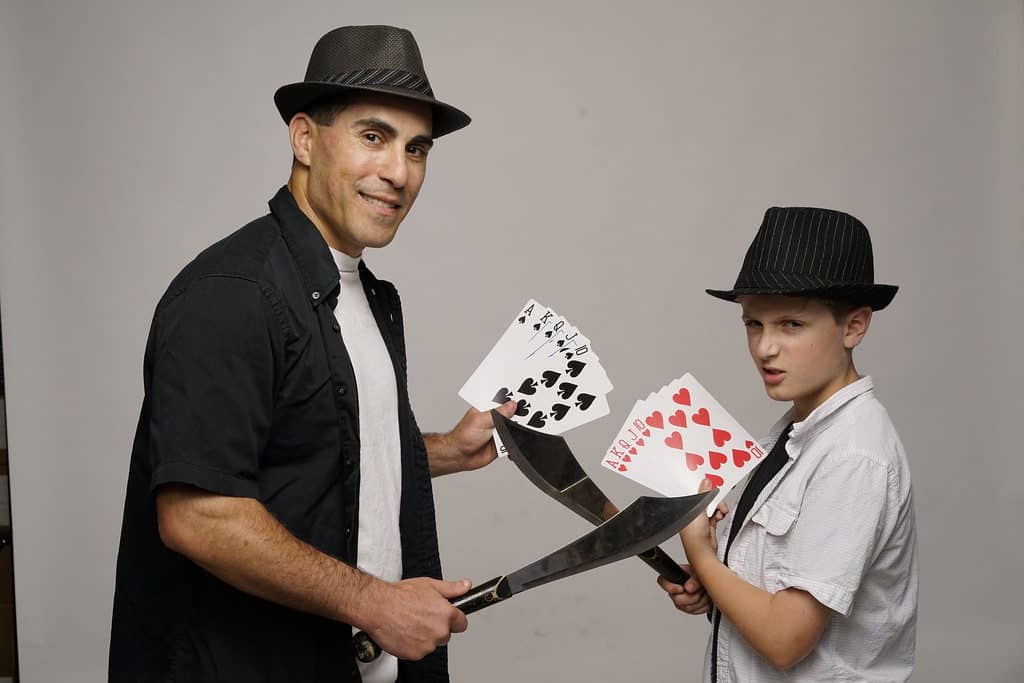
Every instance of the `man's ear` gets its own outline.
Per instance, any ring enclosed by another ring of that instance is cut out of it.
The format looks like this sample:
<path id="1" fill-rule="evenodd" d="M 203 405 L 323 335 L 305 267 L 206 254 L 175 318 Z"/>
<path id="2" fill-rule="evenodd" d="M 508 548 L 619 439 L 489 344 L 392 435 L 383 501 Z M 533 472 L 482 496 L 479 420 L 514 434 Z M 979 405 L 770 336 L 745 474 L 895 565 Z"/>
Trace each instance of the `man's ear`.
<path id="1" fill-rule="evenodd" d="M 316 123 L 306 114 L 301 112 L 294 115 L 289 124 L 289 134 L 293 155 L 298 162 L 304 166 L 310 166 L 311 160 L 312 141 L 316 133 Z"/>
<path id="2" fill-rule="evenodd" d="M 872 310 L 870 306 L 863 306 L 854 309 L 847 314 L 844 326 L 844 332 L 843 341 L 845 349 L 852 350 L 860 343 L 867 332 L 872 318 Z"/>

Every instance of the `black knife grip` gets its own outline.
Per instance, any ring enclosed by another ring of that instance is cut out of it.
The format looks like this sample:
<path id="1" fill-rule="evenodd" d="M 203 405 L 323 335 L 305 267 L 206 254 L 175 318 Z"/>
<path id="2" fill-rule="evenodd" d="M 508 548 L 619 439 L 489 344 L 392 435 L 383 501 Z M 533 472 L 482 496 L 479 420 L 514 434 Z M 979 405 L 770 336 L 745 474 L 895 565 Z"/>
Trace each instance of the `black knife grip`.
<path id="1" fill-rule="evenodd" d="M 461 596 L 450 600 L 453 606 L 459 609 L 467 615 L 501 601 L 509 597 L 508 587 L 504 576 L 493 579 L 477 586 Z"/>
<path id="2" fill-rule="evenodd" d="M 449 600 L 452 605 L 466 614 L 474 612 L 506 599 L 511 596 L 504 575 L 477 586 L 461 596 Z M 356 657 L 360 662 L 367 663 L 374 661 L 382 654 L 382 650 L 365 631 L 359 631 L 353 637 L 353 645 Z"/>
<path id="3" fill-rule="evenodd" d="M 675 584 L 683 585 L 691 576 L 684 570 L 666 553 L 660 547 L 656 546 L 653 548 L 637 556 L 655 570 L 664 578 L 668 581 Z"/>

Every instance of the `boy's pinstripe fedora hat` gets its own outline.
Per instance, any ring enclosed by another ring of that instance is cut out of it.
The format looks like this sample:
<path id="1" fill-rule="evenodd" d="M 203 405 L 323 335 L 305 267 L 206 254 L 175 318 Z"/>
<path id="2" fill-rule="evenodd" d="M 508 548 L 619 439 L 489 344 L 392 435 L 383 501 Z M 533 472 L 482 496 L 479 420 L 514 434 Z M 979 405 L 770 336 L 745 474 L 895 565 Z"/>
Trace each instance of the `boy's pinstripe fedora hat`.
<path id="1" fill-rule="evenodd" d="M 795 296 L 814 296 L 868 305 L 874 310 L 884 309 L 896 295 L 897 285 L 874 284 L 873 253 L 868 229 L 856 218 L 841 211 L 810 207 L 772 207 L 766 211 L 762 224 L 748 250 L 733 289 L 729 290 L 705 290 L 712 296 L 731 301 L 744 294 L 779 294 Z"/>

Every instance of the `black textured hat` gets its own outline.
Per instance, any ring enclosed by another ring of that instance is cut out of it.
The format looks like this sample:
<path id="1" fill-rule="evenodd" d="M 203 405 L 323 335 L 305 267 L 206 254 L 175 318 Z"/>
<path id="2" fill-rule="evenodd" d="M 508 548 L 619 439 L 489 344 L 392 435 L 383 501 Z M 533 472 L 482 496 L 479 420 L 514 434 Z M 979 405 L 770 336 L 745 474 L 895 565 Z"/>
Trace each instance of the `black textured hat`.
<path id="1" fill-rule="evenodd" d="M 897 285 L 874 284 L 873 255 L 868 229 L 858 219 L 844 212 L 814 207 L 774 207 L 767 210 L 762 223 L 747 252 L 733 290 L 705 290 L 712 296 L 731 301 L 744 294 L 780 294 L 833 298 L 871 306 L 873 310 L 883 309 L 891 302 L 897 291 Z"/>
<path id="2" fill-rule="evenodd" d="M 389 26 L 347 26 L 334 29 L 319 39 L 311 54 L 304 81 L 283 86 L 275 92 L 274 101 L 283 119 L 288 123 L 294 115 L 323 97 L 341 92 L 358 90 L 379 92 L 430 103 L 433 110 L 433 137 L 438 137 L 467 126 L 471 119 L 467 114 L 436 99 L 430 86 L 415 39 L 409 30 Z"/>

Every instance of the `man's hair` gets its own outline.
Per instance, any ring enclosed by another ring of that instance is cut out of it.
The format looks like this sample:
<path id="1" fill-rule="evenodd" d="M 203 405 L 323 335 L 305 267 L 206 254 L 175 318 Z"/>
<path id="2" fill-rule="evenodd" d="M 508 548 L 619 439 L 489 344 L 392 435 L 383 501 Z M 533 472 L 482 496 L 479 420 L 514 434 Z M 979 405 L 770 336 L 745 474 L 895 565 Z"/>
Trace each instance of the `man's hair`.
<path id="1" fill-rule="evenodd" d="M 317 124 L 321 126 L 329 126 L 333 124 L 336 118 L 346 107 L 349 101 L 349 93 L 345 92 L 326 96 L 315 101 L 305 109 L 305 113 Z"/>

